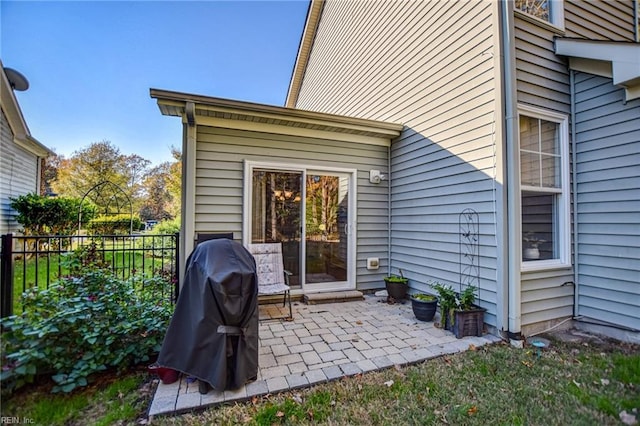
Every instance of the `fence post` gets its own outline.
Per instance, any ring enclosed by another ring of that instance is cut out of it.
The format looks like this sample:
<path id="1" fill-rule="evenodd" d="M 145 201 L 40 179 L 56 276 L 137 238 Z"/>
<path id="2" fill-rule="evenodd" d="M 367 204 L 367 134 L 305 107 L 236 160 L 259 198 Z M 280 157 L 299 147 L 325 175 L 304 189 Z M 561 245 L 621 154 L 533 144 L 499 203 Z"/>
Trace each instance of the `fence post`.
<path id="1" fill-rule="evenodd" d="M 13 238 L 13 234 L 9 233 L 1 236 L 1 248 L 2 252 L 0 260 L 0 317 L 4 318 L 12 315 L 13 311 Z"/>
<path id="2" fill-rule="evenodd" d="M 174 273 L 174 277 L 175 287 L 174 292 L 175 302 L 177 302 L 179 294 L 180 284 L 179 280 L 180 274 L 180 234 L 178 231 L 175 235 L 175 252 Z"/>

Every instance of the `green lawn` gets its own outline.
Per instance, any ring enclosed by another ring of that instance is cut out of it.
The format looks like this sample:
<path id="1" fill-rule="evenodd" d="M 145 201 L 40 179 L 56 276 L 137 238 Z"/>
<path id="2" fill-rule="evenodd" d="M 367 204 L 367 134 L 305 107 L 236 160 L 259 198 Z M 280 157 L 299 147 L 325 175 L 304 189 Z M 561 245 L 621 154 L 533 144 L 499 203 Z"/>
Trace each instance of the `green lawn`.
<path id="1" fill-rule="evenodd" d="M 640 408 L 640 347 L 611 341 L 593 340 L 576 343 L 554 342 L 539 357 L 533 348 L 517 349 L 505 344 L 497 344 L 431 360 L 412 366 L 369 373 L 313 387 L 255 399 L 248 402 L 222 406 L 181 416 L 155 418 L 149 423 L 163 425 L 231 425 L 236 424 L 259 425 L 287 424 L 376 425 L 524 425 L 617 425 L 620 411 Z M 60 425 L 109 424 L 137 424 L 144 419 L 151 395 L 148 375 L 138 371 L 80 392 L 64 396 L 47 394 L 44 387 L 27 389 L 10 399 L 3 398 L 2 416 L 19 416 L 33 419 L 36 424 Z"/>
<path id="2" fill-rule="evenodd" d="M 48 254 L 41 254 L 36 261 L 35 257 L 25 259 L 20 257 L 14 261 L 14 285 L 13 290 L 14 314 L 20 313 L 22 309 L 21 300 L 22 293 L 26 290 L 36 287 L 43 289 L 61 277 L 69 274 L 69 269 L 61 263 L 61 256 L 56 253 Z M 134 252 L 118 251 L 117 246 L 104 253 L 104 261 L 115 270 L 118 277 L 128 278 L 133 270 L 139 275 L 143 273 L 147 278 L 156 275 L 163 269 L 163 262 L 168 263 L 170 258 L 153 257 L 142 252 Z"/>

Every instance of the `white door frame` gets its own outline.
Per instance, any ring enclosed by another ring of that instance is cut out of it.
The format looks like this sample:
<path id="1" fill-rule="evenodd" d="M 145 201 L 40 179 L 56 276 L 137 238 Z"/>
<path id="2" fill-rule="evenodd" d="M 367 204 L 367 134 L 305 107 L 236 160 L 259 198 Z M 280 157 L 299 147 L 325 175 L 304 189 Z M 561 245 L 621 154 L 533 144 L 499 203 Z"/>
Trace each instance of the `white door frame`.
<path id="1" fill-rule="evenodd" d="M 242 240 L 245 247 L 250 243 L 251 230 L 252 200 L 252 182 L 254 169 L 262 169 L 287 172 L 302 172 L 302 181 L 303 195 L 306 195 L 306 177 L 308 172 L 343 174 L 349 176 L 348 195 L 348 229 L 347 278 L 347 282 L 336 282 L 305 284 L 306 256 L 306 244 L 300 243 L 300 255 L 302 263 L 300 277 L 302 286 L 301 290 L 292 290 L 293 294 L 306 293 L 313 293 L 344 290 L 351 290 L 356 288 L 356 260 L 357 234 L 357 183 L 357 170 L 318 165 L 302 164 L 291 165 L 286 163 L 264 162 L 245 160 L 244 165 L 243 198 L 243 236 Z M 306 210 L 306 196 L 301 196 L 301 210 L 303 217 Z M 306 242 L 306 227 L 302 225 L 301 241 Z"/>

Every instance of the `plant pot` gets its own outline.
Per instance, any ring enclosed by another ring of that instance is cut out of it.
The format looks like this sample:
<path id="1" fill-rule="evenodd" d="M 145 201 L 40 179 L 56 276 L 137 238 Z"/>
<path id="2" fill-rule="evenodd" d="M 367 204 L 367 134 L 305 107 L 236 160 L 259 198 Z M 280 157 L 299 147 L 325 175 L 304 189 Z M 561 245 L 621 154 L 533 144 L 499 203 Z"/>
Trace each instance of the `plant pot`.
<path id="1" fill-rule="evenodd" d="M 538 259 L 540 258 L 540 254 L 539 250 L 536 246 L 535 248 L 525 248 L 524 251 L 524 258 L 527 259 Z"/>
<path id="2" fill-rule="evenodd" d="M 452 330 L 457 338 L 461 338 L 465 336 L 482 336 L 483 332 L 484 318 L 484 313 L 486 309 L 478 307 L 474 307 L 474 309 L 466 310 L 456 310 L 453 317 L 455 318 Z"/>
<path id="3" fill-rule="evenodd" d="M 415 316 L 418 320 L 427 322 L 432 321 L 435 315 L 436 311 L 437 303 L 437 299 L 431 300 L 423 300 L 411 298 L 412 308 Z"/>
<path id="4" fill-rule="evenodd" d="M 165 367 L 161 367 L 156 364 L 153 364 L 148 367 L 150 373 L 158 375 L 163 384 L 169 384 L 173 383 L 177 381 L 179 377 L 179 372 L 173 369 Z"/>
<path id="5" fill-rule="evenodd" d="M 397 277 L 393 282 L 387 278 L 385 278 L 385 284 L 387 292 L 389 296 L 396 300 L 402 300 L 406 298 L 408 286 L 408 279 L 404 278 L 398 281 Z"/>

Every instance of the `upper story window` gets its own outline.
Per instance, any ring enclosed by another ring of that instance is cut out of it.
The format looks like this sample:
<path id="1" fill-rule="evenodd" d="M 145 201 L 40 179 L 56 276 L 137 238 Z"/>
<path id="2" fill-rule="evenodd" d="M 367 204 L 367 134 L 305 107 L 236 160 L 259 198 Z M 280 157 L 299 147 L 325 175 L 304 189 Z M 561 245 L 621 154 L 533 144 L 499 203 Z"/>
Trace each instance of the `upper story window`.
<path id="1" fill-rule="evenodd" d="M 564 7 L 563 0 L 515 0 L 514 4 L 515 10 L 520 11 L 529 16 L 531 16 L 560 28 L 564 28 Z"/>

